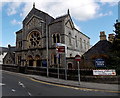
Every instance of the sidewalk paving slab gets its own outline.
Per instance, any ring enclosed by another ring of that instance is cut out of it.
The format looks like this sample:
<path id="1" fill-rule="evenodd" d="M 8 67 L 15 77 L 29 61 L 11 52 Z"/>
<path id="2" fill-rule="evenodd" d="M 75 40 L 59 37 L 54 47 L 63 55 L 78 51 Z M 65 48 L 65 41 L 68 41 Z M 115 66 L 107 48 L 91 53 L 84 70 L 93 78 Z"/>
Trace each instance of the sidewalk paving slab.
<path id="1" fill-rule="evenodd" d="M 120 89 L 120 85 L 114 84 L 108 84 L 100 83 L 86 82 L 82 82 L 84 81 L 80 82 L 80 86 L 78 82 L 78 81 L 65 80 L 56 78 L 42 76 L 34 75 L 26 75 L 28 76 L 34 79 L 35 79 L 46 82 L 57 84 L 65 85 L 70 86 L 83 88 L 94 89 L 107 90 L 120 91 L 119 87 Z"/>

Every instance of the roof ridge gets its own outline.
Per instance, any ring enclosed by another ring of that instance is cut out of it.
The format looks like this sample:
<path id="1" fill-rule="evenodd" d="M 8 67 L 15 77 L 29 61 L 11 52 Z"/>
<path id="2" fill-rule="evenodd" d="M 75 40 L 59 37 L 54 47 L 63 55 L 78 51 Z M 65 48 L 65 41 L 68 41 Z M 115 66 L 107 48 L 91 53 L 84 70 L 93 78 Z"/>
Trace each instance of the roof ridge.
<path id="1" fill-rule="evenodd" d="M 59 16 L 54 19 L 57 19 L 64 17 L 69 15 L 68 14 L 64 14 L 66 15 Z"/>
<path id="2" fill-rule="evenodd" d="M 43 13 L 53 18 L 55 17 L 53 17 L 47 13 L 36 8 L 33 9 L 37 10 L 38 10 L 38 11 Z"/>

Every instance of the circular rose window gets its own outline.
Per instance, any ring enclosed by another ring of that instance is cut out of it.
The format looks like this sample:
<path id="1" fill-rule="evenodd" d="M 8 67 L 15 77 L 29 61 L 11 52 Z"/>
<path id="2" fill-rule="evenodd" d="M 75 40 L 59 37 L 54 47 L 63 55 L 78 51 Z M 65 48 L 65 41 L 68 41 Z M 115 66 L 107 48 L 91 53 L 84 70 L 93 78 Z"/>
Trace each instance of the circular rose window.
<path id="1" fill-rule="evenodd" d="M 34 47 L 40 47 L 41 45 L 40 39 L 41 39 L 40 33 L 36 31 L 32 31 L 34 32 L 30 33 L 28 40 L 29 42 L 29 48 Z"/>

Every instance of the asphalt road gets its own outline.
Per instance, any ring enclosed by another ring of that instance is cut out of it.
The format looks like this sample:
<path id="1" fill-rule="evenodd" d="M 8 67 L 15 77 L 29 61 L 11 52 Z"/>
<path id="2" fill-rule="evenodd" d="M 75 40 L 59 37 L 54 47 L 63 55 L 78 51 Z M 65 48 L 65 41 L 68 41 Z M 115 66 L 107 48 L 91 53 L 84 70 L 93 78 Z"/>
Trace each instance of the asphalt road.
<path id="1" fill-rule="evenodd" d="M 51 85 L 46 83 L 45 84 L 41 82 L 37 81 L 35 81 L 24 75 L 17 74 L 12 72 L 13 73 L 4 71 L 2 73 L 2 83 L 0 83 L 0 88 L 2 85 L 2 96 L 119 96 L 117 95 L 119 94 L 110 92 L 96 91 L 90 91 L 86 89 L 87 90 L 83 89 L 77 89 L 66 87 L 62 86 L 64 85 L 59 86 L 55 85 Z"/>

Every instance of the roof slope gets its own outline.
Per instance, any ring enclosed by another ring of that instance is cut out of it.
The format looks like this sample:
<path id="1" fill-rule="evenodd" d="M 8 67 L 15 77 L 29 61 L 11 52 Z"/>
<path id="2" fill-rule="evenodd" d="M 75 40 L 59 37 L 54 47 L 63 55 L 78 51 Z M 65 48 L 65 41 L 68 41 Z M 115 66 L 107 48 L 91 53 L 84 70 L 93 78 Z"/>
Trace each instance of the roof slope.
<path id="1" fill-rule="evenodd" d="M 92 55 L 93 54 L 104 54 L 110 51 L 112 47 L 112 43 L 108 42 L 110 41 L 104 40 L 102 40 L 97 43 L 85 53 L 84 52 L 84 56 L 88 57 Z"/>
<path id="2" fill-rule="evenodd" d="M 0 47 L 0 51 L 4 52 L 8 52 L 8 48 L 4 47 Z"/>

